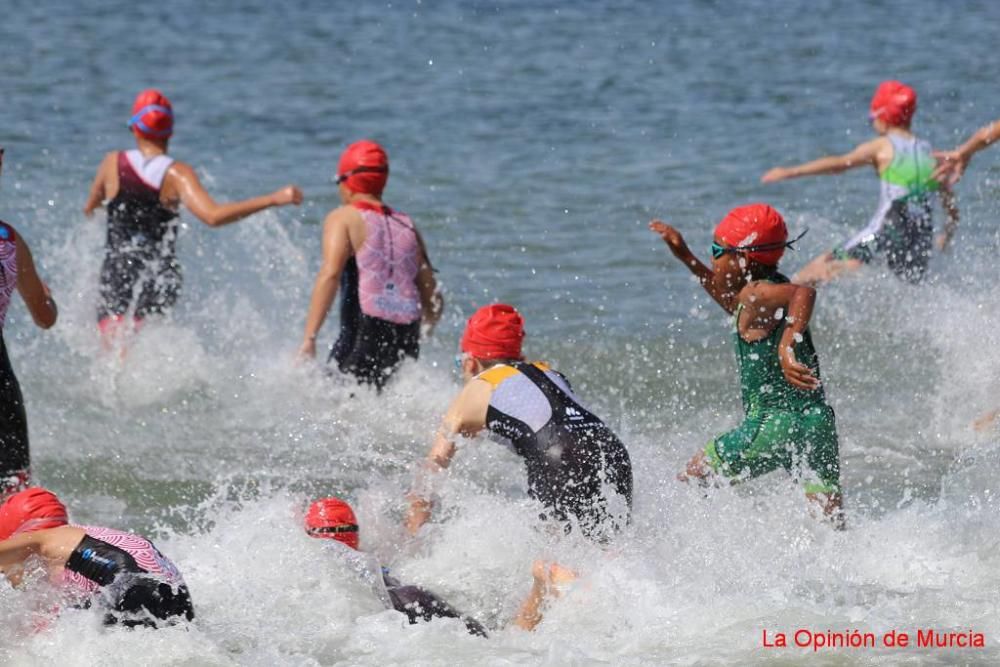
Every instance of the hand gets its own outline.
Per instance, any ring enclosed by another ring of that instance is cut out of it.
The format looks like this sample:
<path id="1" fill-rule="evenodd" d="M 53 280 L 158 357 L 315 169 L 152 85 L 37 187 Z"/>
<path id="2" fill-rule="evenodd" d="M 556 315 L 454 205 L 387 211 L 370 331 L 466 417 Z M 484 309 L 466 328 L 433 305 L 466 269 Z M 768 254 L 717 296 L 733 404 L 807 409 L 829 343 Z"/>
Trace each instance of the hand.
<path id="1" fill-rule="evenodd" d="M 675 256 L 681 257 L 691 253 L 690 252 L 680 232 L 675 228 L 659 220 L 655 220 L 650 223 L 649 228 L 655 233 L 659 235 L 672 251 Z"/>
<path id="2" fill-rule="evenodd" d="M 932 174 L 932 178 L 946 185 L 954 185 L 960 180 L 969 161 L 969 158 L 963 155 L 960 151 L 955 150 L 953 151 L 935 151 L 931 154 L 937 159 L 937 165 Z"/>
<path id="3" fill-rule="evenodd" d="M 274 202 L 273 206 L 282 206 L 290 204 L 299 205 L 303 200 L 303 192 L 296 186 L 290 185 L 277 191 L 272 195 Z"/>
<path id="4" fill-rule="evenodd" d="M 785 180 L 791 177 L 791 173 L 789 169 L 781 167 L 776 167 L 765 173 L 761 178 L 761 183 L 770 183 Z"/>
<path id="5" fill-rule="evenodd" d="M 780 364 L 784 375 L 787 381 L 795 387 L 805 391 L 812 391 L 820 388 L 820 381 L 809 367 L 797 361 L 791 346 L 787 346 L 779 350 L 779 354 Z"/>
<path id="6" fill-rule="evenodd" d="M 406 530 L 411 536 L 415 536 L 424 524 L 429 520 L 431 511 L 431 502 L 415 495 L 409 495 L 410 507 L 406 517 L 405 526 Z"/>
<path id="7" fill-rule="evenodd" d="M 296 363 L 300 364 L 307 361 L 315 359 L 316 355 L 316 344 L 314 336 L 305 339 L 300 347 L 296 356 Z"/>

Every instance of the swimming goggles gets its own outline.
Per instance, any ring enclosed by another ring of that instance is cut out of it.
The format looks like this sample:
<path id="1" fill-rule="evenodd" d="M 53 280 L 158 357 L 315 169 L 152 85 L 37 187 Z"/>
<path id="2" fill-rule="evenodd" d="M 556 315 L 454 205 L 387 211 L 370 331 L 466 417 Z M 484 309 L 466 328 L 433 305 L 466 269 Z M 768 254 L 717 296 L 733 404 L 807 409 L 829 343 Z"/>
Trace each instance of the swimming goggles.
<path id="1" fill-rule="evenodd" d="M 172 119 L 174 114 L 169 107 L 155 104 L 151 104 L 143 107 L 131 117 L 127 126 L 130 130 L 133 126 L 137 126 L 146 134 L 156 137 L 166 137 L 172 135 L 172 128 L 159 131 L 154 130 L 145 124 L 142 119 L 147 113 L 157 111 L 163 113 Z"/>
<path id="2" fill-rule="evenodd" d="M 335 526 L 310 528 L 307 533 L 311 535 L 320 534 L 349 533 L 356 533 L 359 529 L 356 524 L 346 524 L 345 525 Z"/>
<path id="3" fill-rule="evenodd" d="M 355 174 L 366 173 L 388 173 L 388 168 L 384 166 L 361 166 L 339 175 L 335 177 L 334 182 L 338 185 L 342 183 Z"/>
<path id="4" fill-rule="evenodd" d="M 775 250 L 782 248 L 793 248 L 793 244 L 800 240 L 808 231 L 806 228 L 801 234 L 791 241 L 754 245 L 734 247 L 726 247 L 714 241 L 711 246 L 711 252 L 713 259 L 718 259 L 729 253 L 736 253 L 763 252 Z"/>

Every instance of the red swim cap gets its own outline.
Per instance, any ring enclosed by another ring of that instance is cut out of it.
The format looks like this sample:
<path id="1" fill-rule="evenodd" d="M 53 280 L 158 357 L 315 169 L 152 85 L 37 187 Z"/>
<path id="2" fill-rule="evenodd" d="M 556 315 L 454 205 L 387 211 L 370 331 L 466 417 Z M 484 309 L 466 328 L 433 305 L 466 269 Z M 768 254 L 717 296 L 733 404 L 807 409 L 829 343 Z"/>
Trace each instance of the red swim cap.
<path id="1" fill-rule="evenodd" d="M 891 80 L 880 83 L 871 101 L 870 110 L 872 119 L 878 118 L 893 126 L 908 126 L 916 110 L 917 96 L 914 89 L 898 81 Z"/>
<path id="2" fill-rule="evenodd" d="M 305 519 L 305 530 L 312 537 L 337 540 L 354 549 L 359 549 L 359 535 L 356 517 L 351 507 L 345 502 L 337 498 L 331 497 L 315 501 L 309 506 Z"/>
<path id="3" fill-rule="evenodd" d="M 478 359 L 507 359 L 518 360 L 522 359 L 522 343 L 525 335 L 523 318 L 512 306 L 505 304 L 492 304 L 479 309 L 470 317 L 461 341 L 461 350 Z"/>
<path id="4" fill-rule="evenodd" d="M 762 203 L 755 203 L 732 209 L 715 228 L 715 236 L 732 248 L 761 248 L 743 253 L 748 257 L 764 265 L 776 266 L 784 253 L 788 235 L 787 228 L 781 215 L 770 206 Z"/>
<path id="5" fill-rule="evenodd" d="M 66 525 L 68 521 L 66 508 L 52 492 L 39 487 L 33 487 L 10 496 L 0 508 L 0 540 L 5 540 L 18 533 L 45 529 Z"/>
<path id="6" fill-rule="evenodd" d="M 389 164 L 388 157 L 384 149 L 377 143 L 369 140 L 361 140 L 350 145 L 343 153 L 339 162 L 336 181 L 339 185 L 342 181 L 352 192 L 380 196 L 387 182 L 389 170 Z"/>
<path id="7" fill-rule="evenodd" d="M 147 89 L 138 94 L 132 108 L 132 116 L 129 121 L 128 126 L 136 135 L 149 139 L 166 139 L 172 135 L 173 123 L 173 114 L 171 102 L 159 91 L 155 89 Z"/>

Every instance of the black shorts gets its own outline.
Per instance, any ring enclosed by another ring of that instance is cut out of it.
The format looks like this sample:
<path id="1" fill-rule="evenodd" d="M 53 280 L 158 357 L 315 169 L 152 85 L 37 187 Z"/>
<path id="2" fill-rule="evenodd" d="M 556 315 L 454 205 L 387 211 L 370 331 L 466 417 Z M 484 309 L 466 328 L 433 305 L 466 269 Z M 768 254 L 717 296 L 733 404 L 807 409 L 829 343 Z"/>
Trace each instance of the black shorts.
<path id="1" fill-rule="evenodd" d="M 30 463 L 27 419 L 23 399 L 18 381 L 11 366 L 3 338 L 0 332 L 0 497 L 6 487 L 16 487 L 18 479 L 26 476 Z"/>
<path id="2" fill-rule="evenodd" d="M 181 291 L 182 277 L 180 266 L 173 256 L 162 257 L 145 250 L 129 252 L 108 252 L 102 265 L 100 277 L 100 303 L 98 309 L 98 321 L 115 316 L 129 315 L 141 319 L 151 315 L 164 314 L 173 308 Z"/>
<path id="3" fill-rule="evenodd" d="M 328 361 L 335 361 L 340 371 L 355 376 L 361 384 L 373 385 L 380 391 L 406 357 L 417 359 L 419 354 L 420 321 L 409 324 L 397 324 L 361 313 L 354 322 L 343 321 L 340 335 L 333 347 Z"/>
<path id="4" fill-rule="evenodd" d="M 127 627 L 148 627 L 152 628 L 173 625 L 183 621 L 194 621 L 194 608 L 187 588 L 184 584 L 174 585 L 152 576 L 140 575 L 122 575 L 104 591 L 103 597 L 105 612 L 104 625 L 121 625 Z"/>
<path id="5" fill-rule="evenodd" d="M 406 614 L 411 624 L 415 624 L 420 620 L 429 621 L 435 618 L 457 618 L 464 622 L 470 634 L 484 637 L 488 636 L 483 626 L 474 619 L 463 615 L 435 594 L 413 585 L 400 585 L 391 578 L 386 578 L 387 589 L 394 608 L 398 611 Z"/>
<path id="6" fill-rule="evenodd" d="M 933 247 L 933 223 L 929 203 L 900 201 L 895 201 L 887 214 L 882 229 L 869 240 L 849 248 L 839 248 L 832 251 L 833 258 L 840 260 L 853 259 L 868 264 L 878 255 L 884 256 L 888 267 L 898 277 L 913 284 L 921 282 L 926 273 Z"/>

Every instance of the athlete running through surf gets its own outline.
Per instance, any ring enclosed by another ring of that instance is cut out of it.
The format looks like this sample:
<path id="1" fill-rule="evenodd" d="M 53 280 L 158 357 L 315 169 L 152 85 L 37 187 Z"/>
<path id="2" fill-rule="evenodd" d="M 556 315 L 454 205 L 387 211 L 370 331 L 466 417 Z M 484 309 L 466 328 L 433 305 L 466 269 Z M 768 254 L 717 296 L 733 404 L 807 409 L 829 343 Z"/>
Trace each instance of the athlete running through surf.
<path id="1" fill-rule="evenodd" d="M 173 133 L 174 117 L 171 102 L 156 89 L 141 91 L 135 100 L 128 126 L 135 138 L 136 149 L 108 153 L 98 168 L 83 210 L 90 217 L 101 204 L 107 208 L 107 235 L 105 253 L 100 275 L 100 298 L 97 314 L 99 328 L 107 340 L 121 330 L 138 326 L 147 316 L 165 314 L 174 306 L 181 288 L 181 269 L 176 256 L 177 220 L 181 203 L 207 226 L 216 227 L 236 222 L 266 208 L 302 203 L 302 192 L 292 184 L 270 194 L 230 203 L 218 203 L 208 194 L 191 165 L 175 160 L 167 154 L 169 140 Z"/>
<path id="2" fill-rule="evenodd" d="M 916 108 L 916 92 L 898 81 L 884 81 L 878 88 L 871 102 L 870 120 L 879 137 L 861 144 L 848 154 L 826 157 L 793 167 L 775 167 L 763 175 L 762 182 L 769 183 L 804 176 L 839 173 L 849 169 L 865 166 L 874 166 L 881 185 L 879 205 L 868 225 L 837 248 L 814 259 L 793 277 L 794 282 L 810 285 L 833 280 L 846 273 L 856 271 L 879 255 L 883 256 L 889 268 L 897 277 L 912 283 L 920 282 L 925 274 L 933 246 L 942 251 L 946 249 L 958 227 L 959 213 L 950 188 L 931 177 L 936 163 L 929 144 L 912 133 L 910 127 Z M 933 222 L 931 204 L 937 194 L 948 217 L 942 234 L 933 242 Z"/>
<path id="3" fill-rule="evenodd" d="M 3 335 L 4 324 L 14 291 L 18 292 L 37 326 L 47 330 L 56 323 L 57 309 L 48 288 L 39 277 L 28 244 L 12 226 L 0 220 L 0 502 L 11 492 L 21 489 L 28 483 L 30 476 L 30 456 L 27 418 L 19 382 L 12 368 Z M 4 149 L 0 146 L 0 173 L 2 173 Z"/>
<path id="4" fill-rule="evenodd" d="M 792 284 L 778 270 L 777 265 L 789 243 L 785 222 L 777 211 L 763 203 L 733 208 L 715 229 L 711 266 L 706 266 L 692 254 L 679 231 L 657 219 L 649 227 L 663 239 L 677 259 L 697 277 L 708 294 L 733 318 L 745 421 L 737 428 L 716 438 L 691 459 L 680 479 L 706 480 L 715 473 L 734 481 L 762 475 L 781 467 L 801 478 L 808 499 L 819 504 L 836 525 L 842 525 L 842 495 L 840 485 L 839 446 L 833 409 L 827 404 L 819 373 L 819 361 L 808 329 L 817 292 L 813 288 Z"/>
<path id="5" fill-rule="evenodd" d="M 389 162 L 385 150 L 375 142 L 363 140 L 350 145 L 340 157 L 336 180 L 342 205 L 329 213 L 324 223 L 322 242 L 322 263 L 314 285 L 299 353 L 299 358 L 310 359 L 316 356 L 316 339 L 339 288 L 341 292 L 340 333 L 327 361 L 336 363 L 341 372 L 352 375 L 361 383 L 371 385 L 381 390 L 404 358 L 418 358 L 421 322 L 433 327 L 441 316 L 443 304 L 423 239 L 409 216 L 384 204 L 381 196 L 388 180 Z"/>
<path id="6" fill-rule="evenodd" d="M 80 607 L 96 607 L 102 611 L 104 625 L 159 627 L 193 620 L 194 612 L 186 585 L 175 565 L 158 551 L 151 542 L 137 535 L 102 527 L 70 525 L 65 507 L 57 497 L 46 489 L 28 488 L 12 496 L 0 508 L 0 570 L 14 586 L 20 586 L 32 558 L 37 557 L 49 575 L 49 580 L 64 591 L 70 603 Z"/>
<path id="7" fill-rule="evenodd" d="M 520 314 L 510 305 L 496 304 L 480 308 L 469 320 L 462 338 L 460 364 L 465 385 L 448 409 L 421 471 L 424 480 L 411 491 L 406 528 L 413 535 L 431 518 L 431 500 L 426 478 L 448 467 L 457 450 L 456 439 L 475 436 L 485 430 L 494 438 L 508 443 L 525 462 L 528 480 L 528 494 L 544 506 L 543 520 L 554 520 L 568 532 L 574 529 L 595 542 L 606 544 L 630 522 L 633 478 L 630 457 L 624 445 L 605 423 L 584 407 L 565 377 L 544 363 L 523 361 L 524 322 Z M 514 623 L 520 627 L 531 630 L 541 619 L 541 605 L 556 583 L 574 579 L 576 574 L 561 564 L 537 561 L 533 568 L 534 584 Z"/>

